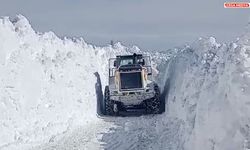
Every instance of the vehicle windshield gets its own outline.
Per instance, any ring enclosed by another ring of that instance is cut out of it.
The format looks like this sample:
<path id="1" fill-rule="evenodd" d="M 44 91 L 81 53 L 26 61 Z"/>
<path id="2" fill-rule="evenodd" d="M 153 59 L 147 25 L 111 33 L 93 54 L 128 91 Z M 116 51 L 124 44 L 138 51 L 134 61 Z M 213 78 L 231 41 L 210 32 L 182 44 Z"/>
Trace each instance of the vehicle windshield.
<path id="1" fill-rule="evenodd" d="M 133 58 L 129 58 L 125 59 L 121 59 L 120 63 L 121 67 L 123 65 L 128 65 L 133 64 Z"/>

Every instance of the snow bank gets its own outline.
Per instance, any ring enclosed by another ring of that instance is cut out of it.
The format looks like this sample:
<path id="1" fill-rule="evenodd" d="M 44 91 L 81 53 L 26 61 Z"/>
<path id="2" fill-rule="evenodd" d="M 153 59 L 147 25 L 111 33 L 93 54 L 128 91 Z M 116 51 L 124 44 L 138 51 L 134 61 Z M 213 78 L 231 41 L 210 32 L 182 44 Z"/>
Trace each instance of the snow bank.
<path id="1" fill-rule="evenodd" d="M 206 38 L 201 38 L 192 44 L 179 51 L 176 55 L 172 57 L 168 62 L 167 74 L 165 76 L 165 80 L 170 79 L 170 89 L 167 101 L 168 112 L 170 116 L 176 117 L 185 121 L 186 135 L 185 133 L 183 139 L 185 143 L 184 149 L 193 150 L 238 150 L 250 147 L 248 144 L 250 140 L 250 69 L 249 65 L 250 59 L 250 37 L 248 33 L 239 38 L 237 42 L 229 44 L 218 44 L 214 37 Z"/>
<path id="2" fill-rule="evenodd" d="M 42 33 L 36 33 L 32 28 L 27 19 L 19 14 L 15 19 L 11 20 L 7 17 L 0 19 L 0 131 L 0 149 L 8 146 L 12 144 L 38 143 L 55 135 L 60 134 L 68 130 L 73 126 L 88 124 L 90 122 L 98 121 L 96 114 L 96 103 L 95 86 L 96 78 L 93 72 L 99 72 L 103 83 L 103 86 L 107 84 L 107 76 L 108 58 L 113 57 L 117 54 L 124 54 L 130 51 L 138 51 L 137 46 L 129 49 L 116 42 L 115 46 L 97 47 L 88 44 L 82 39 L 72 39 L 64 38 L 63 40 L 59 38 L 52 32 Z"/>

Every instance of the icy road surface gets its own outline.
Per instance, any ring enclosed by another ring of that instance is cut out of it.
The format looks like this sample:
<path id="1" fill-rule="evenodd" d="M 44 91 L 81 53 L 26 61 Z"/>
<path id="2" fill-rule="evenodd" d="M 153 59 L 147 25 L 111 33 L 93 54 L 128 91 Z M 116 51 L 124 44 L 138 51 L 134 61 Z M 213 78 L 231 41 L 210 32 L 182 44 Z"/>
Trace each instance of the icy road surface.
<path id="1" fill-rule="evenodd" d="M 7 17 L 0 18 L 0 150 L 44 150 L 51 149 L 55 150 L 90 149 L 143 149 L 182 150 L 246 150 L 250 148 L 250 29 L 232 43 L 218 43 L 214 37 L 199 38 L 189 45 L 161 52 L 142 51 L 136 46 L 129 48 L 117 43 L 112 46 L 98 47 L 88 44 L 81 38 L 68 38 L 60 39 L 52 32 L 40 33 L 33 30 L 29 22 L 25 17 L 19 15 L 11 20 Z M 108 67 L 108 59 L 117 55 L 135 53 L 148 54 L 152 59 L 155 77 L 160 86 L 163 96 L 166 101 L 166 112 L 160 115 L 150 115 L 138 117 L 120 117 L 100 118 L 96 117 L 96 99 L 101 97 L 100 91 L 107 85 Z M 98 77 L 95 72 L 99 72 L 99 82 Z"/>

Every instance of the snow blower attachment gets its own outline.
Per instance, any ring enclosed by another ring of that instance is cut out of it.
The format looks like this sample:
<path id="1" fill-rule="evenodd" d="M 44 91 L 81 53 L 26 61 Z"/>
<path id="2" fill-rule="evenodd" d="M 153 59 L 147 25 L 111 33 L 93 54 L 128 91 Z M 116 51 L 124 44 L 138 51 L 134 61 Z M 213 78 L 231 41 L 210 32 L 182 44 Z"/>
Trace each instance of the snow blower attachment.
<path id="1" fill-rule="evenodd" d="M 131 112 L 134 113 L 141 112 L 144 114 L 158 114 L 162 112 L 161 108 L 160 91 L 158 86 L 152 79 L 152 72 L 151 61 L 149 56 L 144 56 L 140 54 L 129 55 L 117 56 L 114 58 L 109 59 L 109 85 L 105 87 L 103 100 L 101 106 L 102 113 L 105 115 L 119 115 L 122 113 L 127 113 Z"/>

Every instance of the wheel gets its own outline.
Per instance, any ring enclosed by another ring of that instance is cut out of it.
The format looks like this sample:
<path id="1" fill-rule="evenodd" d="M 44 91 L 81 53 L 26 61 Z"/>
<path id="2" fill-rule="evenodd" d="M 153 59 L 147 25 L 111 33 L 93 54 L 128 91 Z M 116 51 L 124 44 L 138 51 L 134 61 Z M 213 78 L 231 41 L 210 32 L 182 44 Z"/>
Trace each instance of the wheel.
<path id="1" fill-rule="evenodd" d="M 154 87 L 155 92 L 155 96 L 152 98 L 148 100 L 147 99 L 146 106 L 147 113 L 154 114 L 159 114 L 161 111 L 160 106 L 161 108 L 160 95 L 160 91 L 158 86 L 156 84 Z"/>
<path id="2" fill-rule="evenodd" d="M 110 94 L 109 87 L 107 86 L 105 87 L 104 96 L 104 114 L 107 115 L 114 115 L 115 114 L 114 109 L 114 101 L 110 100 Z"/>

